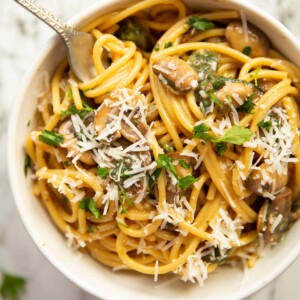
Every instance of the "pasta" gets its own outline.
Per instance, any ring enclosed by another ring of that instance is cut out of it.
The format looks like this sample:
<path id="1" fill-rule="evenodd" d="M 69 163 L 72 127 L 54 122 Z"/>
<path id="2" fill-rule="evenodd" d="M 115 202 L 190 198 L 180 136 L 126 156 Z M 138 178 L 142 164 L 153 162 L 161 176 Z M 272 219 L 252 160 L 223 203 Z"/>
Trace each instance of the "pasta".
<path id="1" fill-rule="evenodd" d="M 241 261 L 252 267 L 265 249 L 279 242 L 286 230 L 299 216 L 297 200 L 300 192 L 299 91 L 300 70 L 273 49 L 267 37 L 236 11 L 190 12 L 180 0 L 144 0 L 125 9 L 100 16 L 83 29 L 92 33 L 95 39 L 93 59 L 98 76 L 87 82 L 80 82 L 70 69 L 66 60 L 59 64 L 50 82 L 38 96 L 38 105 L 33 127 L 26 142 L 25 171 L 30 167 L 33 173 L 33 192 L 41 201 L 54 223 L 67 238 L 69 246 L 90 254 L 97 261 L 116 270 L 131 269 L 144 274 L 153 274 L 156 281 L 159 274 L 176 273 L 185 281 L 197 282 L 202 286 L 210 273 L 223 264 Z"/>

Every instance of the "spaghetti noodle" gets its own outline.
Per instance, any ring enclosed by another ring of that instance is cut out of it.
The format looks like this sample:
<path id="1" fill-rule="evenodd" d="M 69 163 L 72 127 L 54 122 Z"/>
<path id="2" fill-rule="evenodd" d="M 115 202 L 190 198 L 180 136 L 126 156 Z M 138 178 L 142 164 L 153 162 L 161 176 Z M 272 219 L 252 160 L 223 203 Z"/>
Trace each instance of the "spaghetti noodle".
<path id="1" fill-rule="evenodd" d="M 300 71 L 271 48 L 267 37 L 243 18 L 238 11 L 219 11 L 188 14 L 185 5 L 178 0 L 145 0 L 137 3 L 124 10 L 112 12 L 93 21 L 84 30 L 91 32 L 95 39 L 93 58 L 98 75 L 89 82 L 78 82 L 65 60 L 57 67 L 50 85 L 38 99 L 39 103 L 34 128 L 26 142 L 26 151 L 34 171 L 33 190 L 45 207 L 55 224 L 68 239 L 68 245 L 89 253 L 102 264 L 117 269 L 132 269 L 145 274 L 153 274 L 156 280 L 159 274 L 172 272 L 181 275 L 181 280 L 204 283 L 209 273 L 220 265 L 245 259 L 251 268 L 266 243 L 272 245 L 278 242 L 291 223 L 298 219 L 297 201 L 300 191 L 299 92 Z"/>

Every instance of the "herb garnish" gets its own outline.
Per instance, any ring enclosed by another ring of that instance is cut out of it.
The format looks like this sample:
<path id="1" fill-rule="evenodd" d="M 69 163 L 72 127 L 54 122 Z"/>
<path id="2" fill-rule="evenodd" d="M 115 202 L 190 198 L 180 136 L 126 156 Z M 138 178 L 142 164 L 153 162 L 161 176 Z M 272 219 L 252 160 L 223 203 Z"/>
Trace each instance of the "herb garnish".
<path id="1" fill-rule="evenodd" d="M 108 168 L 104 168 L 98 167 L 97 170 L 97 175 L 101 177 L 103 179 L 105 179 L 108 175 L 110 171 L 110 169 Z"/>
<path id="2" fill-rule="evenodd" d="M 24 172 L 26 178 L 28 171 L 29 167 L 30 169 L 31 161 L 30 156 L 26 153 L 24 161 Z"/>
<path id="3" fill-rule="evenodd" d="M 3 273 L 3 277 L 0 289 L 0 293 L 3 299 L 12 300 L 16 300 L 20 299 L 20 295 L 23 291 L 25 287 L 26 283 L 25 279 L 19 276 L 13 275 L 7 273 Z"/>
<path id="4" fill-rule="evenodd" d="M 263 128 L 267 130 L 268 130 L 272 127 L 272 123 L 269 119 L 269 121 L 261 121 L 257 123 L 257 126 L 261 128 Z"/>
<path id="5" fill-rule="evenodd" d="M 79 205 L 79 209 L 80 208 L 86 211 L 90 211 L 93 215 L 94 217 L 98 219 L 100 218 L 100 214 L 98 209 L 96 207 L 96 202 L 91 198 L 84 198 L 80 201 Z"/>
<path id="6" fill-rule="evenodd" d="M 67 93 L 67 97 L 71 100 L 73 99 L 73 94 L 71 89 L 69 89 Z"/>
<path id="7" fill-rule="evenodd" d="M 203 31 L 211 29 L 215 28 L 214 27 L 214 23 L 209 20 L 205 18 L 201 18 L 197 16 L 193 16 L 188 19 L 187 24 L 193 27 L 198 30 Z"/>
<path id="8" fill-rule="evenodd" d="M 173 164 L 173 162 L 172 157 L 168 156 L 164 154 L 160 154 L 159 153 L 158 158 L 156 161 L 159 166 L 164 168 L 174 175 L 178 181 L 178 187 L 182 189 L 186 189 L 190 187 L 193 183 L 195 183 L 198 179 L 191 175 L 188 175 L 182 178 L 180 178 L 179 179 L 178 174 Z"/>
<path id="9" fill-rule="evenodd" d="M 88 113 L 94 111 L 94 109 L 88 105 L 83 101 L 82 100 L 83 108 L 80 110 L 78 110 L 75 105 L 70 106 L 67 110 L 63 111 L 61 111 L 61 115 L 63 116 L 67 116 L 71 115 L 78 114 L 81 119 L 83 119 L 86 115 Z"/>
<path id="10" fill-rule="evenodd" d="M 197 182 L 199 178 L 195 178 L 195 177 L 191 175 L 188 175 L 182 178 L 178 179 L 178 187 L 184 190 L 190 187 L 191 186 L 196 182 Z"/>
<path id="11" fill-rule="evenodd" d="M 241 145 L 249 139 L 253 134 L 253 133 L 250 129 L 241 127 L 236 125 L 227 130 L 225 134 L 221 137 L 217 138 L 207 133 L 209 131 L 209 127 L 204 124 L 201 124 L 194 127 L 194 137 L 203 139 L 205 141 L 215 142 L 216 144 L 216 150 L 219 154 L 223 154 L 227 149 L 227 147 L 226 143 L 229 143 L 237 145 Z"/>
<path id="12" fill-rule="evenodd" d="M 156 44 L 154 48 L 154 49 L 157 53 L 160 49 L 160 45 L 158 44 Z"/>
<path id="13" fill-rule="evenodd" d="M 39 135 L 39 139 L 44 143 L 46 143 L 55 147 L 58 147 L 64 140 L 64 136 L 47 130 L 43 130 L 41 135 Z"/>
<path id="14" fill-rule="evenodd" d="M 254 95 L 255 94 L 251 94 L 244 102 L 241 106 L 237 107 L 237 111 L 246 113 L 251 114 L 253 109 L 255 105 L 253 101 Z"/>
<path id="15" fill-rule="evenodd" d="M 249 55 L 252 51 L 252 47 L 250 46 L 245 46 L 242 51 L 242 53 L 249 56 Z"/>
<path id="16" fill-rule="evenodd" d="M 157 180 L 160 174 L 161 174 L 162 168 L 159 168 L 155 169 L 152 173 L 149 178 L 149 188 L 151 189 L 154 185 L 154 184 Z"/>
<path id="17" fill-rule="evenodd" d="M 169 41 L 165 43 L 164 48 L 165 49 L 171 47 L 172 47 L 173 43 L 170 41 Z"/>
<path id="18" fill-rule="evenodd" d="M 179 162 L 180 165 L 185 169 L 189 169 L 190 168 L 190 164 L 187 164 L 185 160 L 180 159 Z"/>

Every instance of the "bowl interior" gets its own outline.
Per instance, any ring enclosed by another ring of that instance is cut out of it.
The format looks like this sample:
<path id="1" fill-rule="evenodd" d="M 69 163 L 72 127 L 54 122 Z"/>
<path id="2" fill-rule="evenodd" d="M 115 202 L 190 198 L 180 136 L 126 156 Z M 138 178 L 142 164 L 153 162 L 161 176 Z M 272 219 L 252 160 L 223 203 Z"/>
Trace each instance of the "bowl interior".
<path id="1" fill-rule="evenodd" d="M 272 280 L 279 274 L 299 255 L 300 241 L 294 237 L 300 235 L 300 223 L 294 225 L 280 244 L 272 250 L 271 254 L 259 260 L 255 268 L 243 273 L 241 265 L 234 268 L 220 269 L 207 280 L 204 288 L 168 278 L 168 276 L 160 276 L 156 284 L 152 277 L 126 271 L 113 272 L 109 269 L 99 264 L 88 256 L 72 250 L 66 246 L 66 241 L 53 224 L 40 203 L 32 194 L 30 178 L 25 179 L 22 171 L 24 159 L 24 142 L 29 131 L 27 124 L 33 115 L 36 105 L 35 95 L 42 83 L 43 74 L 45 71 L 51 75 L 59 62 L 65 54 L 64 48 L 59 38 L 54 37 L 48 44 L 35 61 L 28 72 L 19 93 L 10 122 L 9 131 L 8 160 L 10 180 L 16 203 L 21 217 L 30 235 L 38 247 L 57 269 L 82 288 L 103 299 L 129 299 L 133 297 L 145 299 L 181 299 L 185 298 L 194 299 L 240 299 L 254 292 Z M 266 32 L 275 47 L 294 63 L 299 64 L 300 58 L 300 47 L 296 39 L 279 23 L 256 8 L 239 0 L 227 1 L 219 1 L 205 0 L 199 1 L 185 0 L 193 9 L 208 8 L 243 9 L 246 14 L 248 20 Z M 129 2 L 103 0 L 96 5 L 81 13 L 69 23 L 75 25 L 83 25 L 100 14 L 125 6 Z"/>

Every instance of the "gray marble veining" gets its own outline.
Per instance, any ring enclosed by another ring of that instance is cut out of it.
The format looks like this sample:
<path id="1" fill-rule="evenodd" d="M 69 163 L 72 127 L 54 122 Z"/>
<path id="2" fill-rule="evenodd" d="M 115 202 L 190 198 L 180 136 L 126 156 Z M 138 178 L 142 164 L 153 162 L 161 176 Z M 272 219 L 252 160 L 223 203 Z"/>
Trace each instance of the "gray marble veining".
<path id="1" fill-rule="evenodd" d="M 95 300 L 96 298 L 84 292 L 64 277 L 48 262 L 36 248 L 26 232 L 17 214 L 13 199 L 8 183 L 6 159 L 6 130 L 9 117 L 16 93 L 26 70 L 37 53 L 52 34 L 52 31 L 11 0 L 1 0 L 0 5 L 0 109 L 0 187 L 0 268 L 25 276 L 28 281 L 26 292 L 21 299 L 28 300 L 61 300 L 65 299 L 80 300 Z M 298 282 L 298 275 L 300 271 L 300 259 L 298 259 L 281 277 L 256 294 L 248 298 L 248 300 L 279 300 L 283 299 L 292 300 L 300 299 L 300 286 Z M 246 0 L 256 4 L 286 25 L 296 37 L 300 39 L 300 17 L 299 0 Z M 62 19 L 67 20 L 75 13 L 88 6 L 102 0 L 41 0 L 40 3 L 44 4 Z"/>

